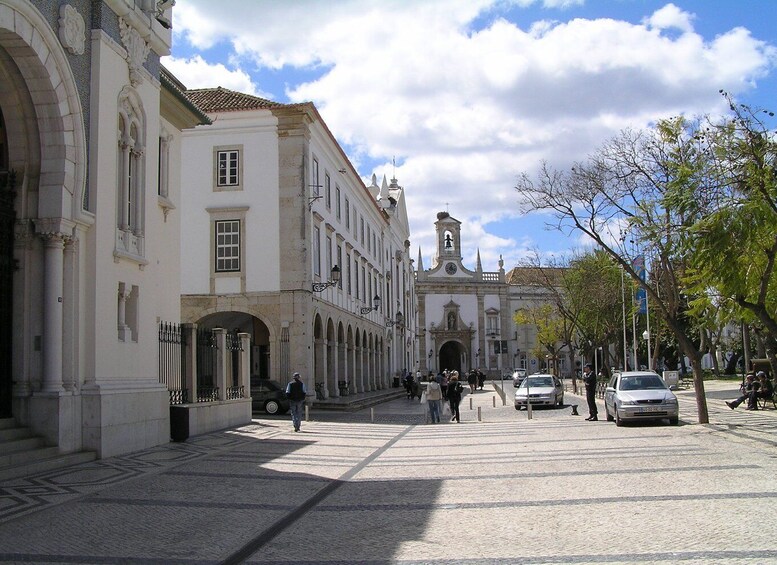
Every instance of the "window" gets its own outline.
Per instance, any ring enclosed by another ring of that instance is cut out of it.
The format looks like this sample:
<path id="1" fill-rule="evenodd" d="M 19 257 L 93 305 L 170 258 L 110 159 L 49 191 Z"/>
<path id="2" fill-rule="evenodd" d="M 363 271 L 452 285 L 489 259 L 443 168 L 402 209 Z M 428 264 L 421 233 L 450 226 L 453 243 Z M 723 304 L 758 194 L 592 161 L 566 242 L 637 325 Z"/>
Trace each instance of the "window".
<path id="1" fill-rule="evenodd" d="M 330 280 L 329 275 L 333 266 L 332 261 L 332 238 L 328 235 L 326 238 L 326 266 L 327 280 Z"/>
<path id="2" fill-rule="evenodd" d="M 352 295 L 352 283 L 351 256 L 350 254 L 346 254 L 347 278 L 347 289 L 348 295 Z"/>
<path id="3" fill-rule="evenodd" d="M 319 166 L 318 159 L 313 158 L 312 175 L 312 189 L 313 196 L 320 196 Z"/>
<path id="4" fill-rule="evenodd" d="M 336 217 L 339 221 L 341 218 L 341 191 L 339 186 L 336 186 L 335 193 L 335 201 Z"/>
<path id="5" fill-rule="evenodd" d="M 355 264 L 354 273 L 355 296 L 356 300 L 360 298 L 359 285 L 359 272 L 358 259 L 353 260 Z"/>
<path id="6" fill-rule="evenodd" d="M 360 239 L 362 246 L 364 246 L 365 240 L 365 228 L 364 219 L 365 218 L 361 217 L 360 222 Z"/>
<path id="7" fill-rule="evenodd" d="M 348 198 L 346 196 L 345 201 L 345 212 L 346 230 L 350 230 L 350 203 Z"/>
<path id="8" fill-rule="evenodd" d="M 313 240 L 312 244 L 313 248 L 313 267 L 314 275 L 320 276 L 320 266 L 321 262 L 320 247 L 320 228 L 315 226 L 313 234 Z"/>
<path id="9" fill-rule="evenodd" d="M 240 271 L 240 220 L 221 220 L 215 222 L 216 244 L 215 242 L 216 256 L 215 272 L 233 272 Z"/>
<path id="10" fill-rule="evenodd" d="M 342 261 L 342 246 L 338 244 L 337 249 L 337 265 L 342 269 L 343 264 Z M 342 290 L 343 287 L 342 276 L 338 282 L 338 287 Z"/>
<path id="11" fill-rule="evenodd" d="M 242 190 L 242 160 L 241 156 L 243 149 L 243 145 L 230 145 L 228 146 L 217 146 L 213 148 L 214 169 L 213 190 L 217 192 L 222 191 L 233 191 Z"/>
<path id="12" fill-rule="evenodd" d="M 144 119 L 144 113 L 140 99 L 134 90 L 128 87 L 122 93 L 119 102 L 118 137 L 118 163 L 116 225 L 117 229 L 114 256 L 126 258 L 145 264 L 144 255 L 144 198 L 145 190 L 143 172 L 145 168 L 145 143 L 146 125 Z"/>
<path id="13" fill-rule="evenodd" d="M 331 209 L 331 180 L 330 176 L 327 172 L 325 175 L 325 203 L 327 209 Z"/>
<path id="14" fill-rule="evenodd" d="M 361 269 L 362 281 L 362 297 L 366 300 L 368 296 L 366 293 L 366 269 L 364 265 L 363 264 Z"/>

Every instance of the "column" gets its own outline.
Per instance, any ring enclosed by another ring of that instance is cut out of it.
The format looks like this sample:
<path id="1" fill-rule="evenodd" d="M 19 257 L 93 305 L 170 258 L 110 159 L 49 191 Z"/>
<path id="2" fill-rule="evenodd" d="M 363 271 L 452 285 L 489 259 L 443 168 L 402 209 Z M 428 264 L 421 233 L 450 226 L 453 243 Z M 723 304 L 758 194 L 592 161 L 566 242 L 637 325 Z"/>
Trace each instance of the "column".
<path id="1" fill-rule="evenodd" d="M 243 332 L 238 333 L 238 338 L 240 342 L 241 350 L 239 353 L 239 384 L 242 388 L 242 398 L 251 398 L 250 387 L 250 334 Z"/>
<path id="2" fill-rule="evenodd" d="M 218 399 L 222 401 L 227 400 L 227 389 L 228 385 L 227 380 L 227 368 L 228 354 L 226 340 L 226 330 L 223 328 L 213 328 L 213 334 L 217 345 L 215 353 L 216 357 L 216 374 L 215 383 L 218 390 Z"/>
<path id="3" fill-rule="evenodd" d="M 64 236 L 60 233 L 48 233 L 43 235 L 44 241 L 44 251 L 43 344 L 43 377 L 42 392 L 63 392 L 62 374 L 63 320 L 63 280 L 64 258 Z"/>
<path id="4" fill-rule="evenodd" d="M 197 363 L 197 328 L 196 324 L 181 324 L 182 346 L 184 349 L 184 371 L 183 378 L 184 386 L 187 392 L 186 403 L 196 403 L 197 399 L 197 376 L 198 372 Z"/>

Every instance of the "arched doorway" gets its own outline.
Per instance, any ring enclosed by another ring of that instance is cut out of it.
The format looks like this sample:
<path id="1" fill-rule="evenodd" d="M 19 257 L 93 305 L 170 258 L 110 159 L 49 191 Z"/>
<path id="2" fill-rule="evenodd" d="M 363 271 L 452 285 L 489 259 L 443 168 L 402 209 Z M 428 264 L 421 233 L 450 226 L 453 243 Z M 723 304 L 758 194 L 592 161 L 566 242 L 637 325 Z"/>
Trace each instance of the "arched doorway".
<path id="1" fill-rule="evenodd" d="M 255 379 L 273 379 L 283 381 L 278 373 L 279 368 L 271 362 L 271 336 L 268 328 L 263 321 L 249 314 L 241 312 L 230 311 L 210 314 L 200 319 L 197 323 L 198 327 L 208 329 L 219 327 L 223 328 L 230 332 L 247 333 L 251 336 L 250 365 L 250 374 L 252 383 Z"/>
<path id="2" fill-rule="evenodd" d="M 463 348 L 460 343 L 453 341 L 448 341 L 441 346 L 439 354 L 439 370 L 443 370 L 445 369 L 458 371 L 460 374 L 462 371 L 462 358 Z"/>

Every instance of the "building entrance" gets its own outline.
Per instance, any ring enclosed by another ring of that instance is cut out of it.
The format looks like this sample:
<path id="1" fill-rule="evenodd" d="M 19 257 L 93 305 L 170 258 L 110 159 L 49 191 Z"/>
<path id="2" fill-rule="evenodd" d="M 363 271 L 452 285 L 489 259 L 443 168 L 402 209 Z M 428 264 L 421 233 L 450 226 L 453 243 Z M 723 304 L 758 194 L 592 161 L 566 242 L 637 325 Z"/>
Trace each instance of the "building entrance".
<path id="1" fill-rule="evenodd" d="M 448 341 L 441 347 L 439 356 L 440 364 L 440 370 L 448 369 L 449 370 L 455 370 L 462 374 L 462 346 L 458 342 L 452 341 Z"/>

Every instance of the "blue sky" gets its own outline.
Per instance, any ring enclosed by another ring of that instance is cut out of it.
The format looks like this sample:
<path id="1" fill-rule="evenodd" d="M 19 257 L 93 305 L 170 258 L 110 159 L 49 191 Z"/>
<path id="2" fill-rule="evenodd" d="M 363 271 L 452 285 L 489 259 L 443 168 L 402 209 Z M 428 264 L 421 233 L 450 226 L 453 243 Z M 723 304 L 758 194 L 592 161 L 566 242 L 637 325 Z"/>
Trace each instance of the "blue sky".
<path id="1" fill-rule="evenodd" d="M 427 0 L 178 0 L 174 9 L 174 41 L 172 55 L 162 61 L 189 89 L 220 86 L 285 102 L 313 101 L 363 178 L 395 173 L 407 194 L 414 257 L 420 245 L 427 267 L 434 249 L 433 228 L 436 212 L 446 210 L 463 223 L 462 244 L 466 263 L 472 266 L 479 248 L 485 270 L 495 270 L 501 254 L 508 269 L 536 250 L 543 254 L 564 254 L 581 245 L 578 239 L 545 228 L 546 218 L 539 215 L 522 216 L 514 184 L 519 173 L 534 171 L 542 159 L 562 168 L 584 157 L 625 127 L 640 128 L 664 116 L 714 114 L 724 110 L 719 88 L 754 106 L 777 110 L 777 58 L 777 0 Z"/>

